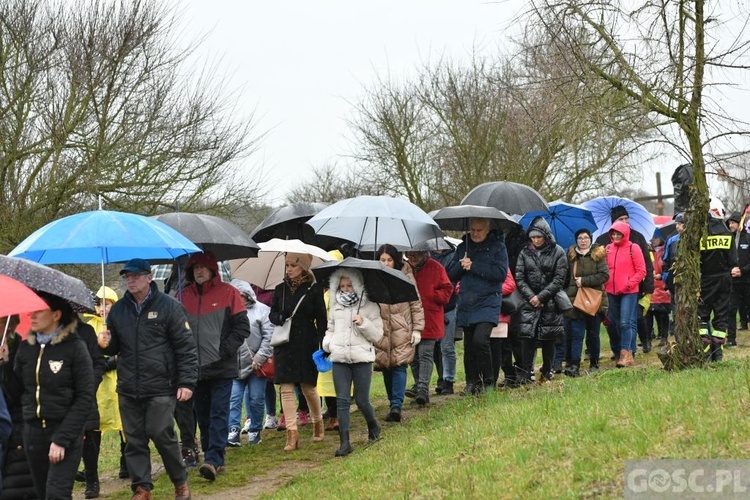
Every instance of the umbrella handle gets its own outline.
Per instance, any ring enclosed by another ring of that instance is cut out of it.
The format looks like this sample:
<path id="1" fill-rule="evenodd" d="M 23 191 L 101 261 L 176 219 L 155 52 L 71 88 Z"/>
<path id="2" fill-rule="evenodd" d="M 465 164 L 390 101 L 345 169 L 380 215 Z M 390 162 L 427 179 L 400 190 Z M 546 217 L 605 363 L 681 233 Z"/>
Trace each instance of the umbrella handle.
<path id="1" fill-rule="evenodd" d="M 3 347 L 5 344 L 9 326 L 10 321 L 10 317 L 9 315 L 6 319 L 4 331 L 2 338 L 2 340 L 0 340 L 0 347 Z"/>

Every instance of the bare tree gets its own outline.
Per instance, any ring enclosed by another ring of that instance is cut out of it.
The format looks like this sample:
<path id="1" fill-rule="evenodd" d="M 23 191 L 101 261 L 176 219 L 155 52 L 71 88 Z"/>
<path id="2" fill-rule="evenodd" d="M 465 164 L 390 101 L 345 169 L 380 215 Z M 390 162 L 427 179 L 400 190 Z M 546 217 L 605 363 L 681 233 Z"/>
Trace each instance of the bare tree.
<path id="1" fill-rule="evenodd" d="M 675 266 L 677 287 L 675 332 L 678 340 L 677 348 L 664 359 L 667 369 L 699 365 L 704 362 L 698 330 L 697 307 L 700 288 L 700 240 L 706 236 L 706 216 L 708 209 L 705 151 L 709 144 L 729 135 L 742 133 L 726 126 L 727 114 L 718 110 L 709 114 L 704 94 L 710 83 L 706 79 L 709 67 L 722 68 L 726 74 L 745 65 L 741 61 L 747 57 L 748 42 L 741 34 L 719 36 L 720 11 L 707 16 L 704 0 L 647 1 L 624 4 L 616 0 L 585 1 L 573 0 L 536 0 L 532 2 L 531 16 L 586 70 L 586 74 L 608 84 L 611 90 L 649 113 L 660 126 L 664 140 L 679 150 L 692 166 L 694 178 L 687 227 L 680 240 L 678 261 Z M 716 34 L 711 38 L 707 29 L 717 27 Z M 586 44 L 580 44 L 582 32 L 586 34 Z M 724 12 L 727 17 L 736 15 L 726 8 Z"/>
<path id="2" fill-rule="evenodd" d="M 99 195 L 108 208 L 148 214 L 174 209 L 221 212 L 239 202 L 251 203 L 263 194 L 262 174 L 258 171 L 253 182 L 244 181 L 238 170 L 255 148 L 259 136 L 253 134 L 252 117 L 239 117 L 233 107 L 236 97 L 210 71 L 196 75 L 188 64 L 198 41 L 186 49 L 178 40 L 179 19 L 175 12 L 153 0 L 109 2 L 82 0 L 73 4 L 31 0 L 9 0 L 0 4 L 0 177 L 4 185 L 0 200 L 0 216 L 5 222 L 0 233 L 0 250 L 7 251 L 33 230 L 51 220 L 96 206 Z"/>
<path id="3" fill-rule="evenodd" d="M 314 168 L 311 178 L 297 184 L 287 195 L 287 203 L 302 202 L 318 202 L 331 204 L 343 199 L 364 195 L 382 195 L 390 193 L 379 189 L 379 185 L 370 182 L 362 177 L 359 173 L 335 164 Z"/>

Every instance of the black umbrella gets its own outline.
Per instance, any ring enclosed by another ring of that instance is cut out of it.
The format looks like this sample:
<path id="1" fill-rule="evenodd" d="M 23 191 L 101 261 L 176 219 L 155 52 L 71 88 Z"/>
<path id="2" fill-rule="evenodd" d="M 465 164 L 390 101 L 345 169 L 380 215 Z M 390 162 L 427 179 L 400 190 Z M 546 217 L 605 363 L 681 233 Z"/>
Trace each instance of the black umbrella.
<path id="1" fill-rule="evenodd" d="M 205 214 L 177 212 L 154 216 L 157 220 L 173 228 L 205 251 L 211 251 L 218 260 L 226 260 L 258 256 L 259 247 L 253 239 L 241 228 L 235 224 L 222 218 Z"/>
<path id="2" fill-rule="evenodd" d="M 677 233 L 675 221 L 671 221 L 664 224 L 657 226 L 657 231 L 661 234 L 662 238 L 661 239 L 665 242 L 672 236 Z"/>
<path id="3" fill-rule="evenodd" d="M 275 210 L 262 221 L 250 234 L 255 242 L 265 242 L 274 238 L 285 239 L 297 239 L 303 242 L 328 250 L 336 249 L 347 240 L 323 235 L 316 235 L 312 228 L 304 223 L 329 205 L 311 202 L 298 202 L 289 205 L 283 206 Z"/>
<path id="4" fill-rule="evenodd" d="M 472 218 L 481 218 L 489 220 L 491 229 L 495 229 L 499 231 L 507 231 L 516 228 L 519 224 L 513 220 L 509 215 L 504 212 L 493 207 L 472 205 L 459 205 L 442 208 L 433 213 L 432 216 L 442 230 L 467 231 Z"/>
<path id="5" fill-rule="evenodd" d="M 60 271 L 29 260 L 0 255 L 0 274 L 8 276 L 37 291 L 43 291 L 57 296 L 69 301 L 77 312 L 94 312 L 94 294 L 81 280 L 70 276 Z"/>
<path id="6" fill-rule="evenodd" d="M 420 300 L 414 283 L 402 272 L 385 266 L 378 261 L 357 259 L 352 257 L 348 257 L 341 261 L 330 261 L 311 268 L 316 280 L 321 283 L 327 282 L 331 274 L 338 269 L 357 269 L 362 275 L 367 295 L 371 301 L 383 304 L 393 304 Z"/>
<path id="7" fill-rule="evenodd" d="M 461 202 L 461 205 L 473 205 L 494 207 L 509 214 L 524 214 L 528 212 L 548 209 L 547 203 L 537 191 L 527 185 L 506 181 L 497 181 L 482 184 L 471 190 Z"/>

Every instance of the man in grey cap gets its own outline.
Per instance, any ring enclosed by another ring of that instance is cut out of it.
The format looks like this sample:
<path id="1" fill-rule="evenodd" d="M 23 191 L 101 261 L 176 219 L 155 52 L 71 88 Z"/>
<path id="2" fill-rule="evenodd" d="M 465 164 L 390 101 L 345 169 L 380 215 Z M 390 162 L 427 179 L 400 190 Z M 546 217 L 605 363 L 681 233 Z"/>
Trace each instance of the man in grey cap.
<path id="1" fill-rule="evenodd" d="M 107 318 L 108 331 L 101 334 L 100 343 L 105 354 L 118 357 L 118 375 L 117 392 L 124 431 L 127 441 L 125 456 L 135 500 L 151 500 L 152 481 L 149 440 L 153 441 L 162 458 L 165 469 L 175 488 L 175 499 L 187 499 L 191 497 L 185 468 L 174 429 L 173 415 L 176 402 L 190 400 L 197 381 L 198 363 L 196 349 L 183 307 L 173 298 L 159 291 L 152 279 L 150 264 L 144 259 L 130 259 L 119 273 L 128 288 L 123 298 L 114 304 Z"/>

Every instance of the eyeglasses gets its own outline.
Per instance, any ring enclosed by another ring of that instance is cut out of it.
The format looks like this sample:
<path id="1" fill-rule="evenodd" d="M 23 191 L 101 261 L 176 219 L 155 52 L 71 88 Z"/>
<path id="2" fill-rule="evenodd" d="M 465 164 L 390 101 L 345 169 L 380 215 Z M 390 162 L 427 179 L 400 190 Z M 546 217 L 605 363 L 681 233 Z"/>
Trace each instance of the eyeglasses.
<path id="1" fill-rule="evenodd" d="M 138 274 L 134 273 L 127 273 L 123 275 L 122 276 L 122 280 L 126 281 L 130 281 L 138 279 L 140 277 L 147 275 L 151 273 L 140 273 Z"/>

